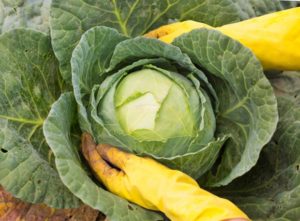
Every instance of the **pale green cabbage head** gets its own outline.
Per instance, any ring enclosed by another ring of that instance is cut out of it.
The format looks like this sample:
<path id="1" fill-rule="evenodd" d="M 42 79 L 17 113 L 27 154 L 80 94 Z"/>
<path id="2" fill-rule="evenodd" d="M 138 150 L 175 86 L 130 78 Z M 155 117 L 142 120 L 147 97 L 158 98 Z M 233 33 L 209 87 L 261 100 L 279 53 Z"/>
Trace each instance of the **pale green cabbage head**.
<path id="1" fill-rule="evenodd" d="M 145 69 L 131 73 L 122 79 L 116 88 L 114 101 L 117 119 L 125 133 L 135 138 L 139 141 L 166 141 L 171 138 L 178 137 L 193 137 L 196 133 L 196 124 L 199 119 L 200 114 L 199 110 L 200 108 L 199 101 L 196 90 L 192 86 L 189 81 L 183 78 L 180 79 L 178 74 L 172 73 L 174 77 L 178 77 L 185 86 L 190 90 L 190 94 L 187 93 L 185 88 L 166 76 L 161 72 L 151 69 Z M 192 98 L 191 103 L 188 97 Z"/>

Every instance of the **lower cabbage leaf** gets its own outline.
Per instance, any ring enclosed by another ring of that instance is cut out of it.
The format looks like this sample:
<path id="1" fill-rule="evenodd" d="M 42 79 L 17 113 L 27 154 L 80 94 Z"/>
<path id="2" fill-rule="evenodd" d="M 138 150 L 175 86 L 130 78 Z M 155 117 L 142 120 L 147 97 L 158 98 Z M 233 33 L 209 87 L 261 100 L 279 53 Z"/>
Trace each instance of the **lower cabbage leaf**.
<path id="1" fill-rule="evenodd" d="M 299 95 L 300 77 L 299 72 L 285 72 L 277 76 L 270 78 L 277 95 L 279 114 L 279 123 L 276 132 L 271 141 L 263 150 L 257 165 L 248 173 L 242 177 L 236 180 L 229 186 L 214 190 L 215 193 L 221 195 L 230 199 L 234 202 L 250 216 L 254 221 L 291 221 L 298 220 L 300 216 L 300 123 L 300 99 Z"/>
<path id="2" fill-rule="evenodd" d="M 73 195 L 62 183 L 55 168 L 53 154 L 45 140 L 42 128 L 44 121 L 47 116 L 52 104 L 59 96 L 62 90 L 62 84 L 57 62 L 52 51 L 49 36 L 37 31 L 21 29 L 16 29 L 5 33 L 0 36 L 0 149 L 0 183 L 4 188 L 15 196 L 25 201 L 33 203 L 44 203 L 50 206 L 58 208 L 65 207 L 76 207 L 80 205 L 80 200 Z"/>
<path id="3" fill-rule="evenodd" d="M 105 190 L 89 176 L 89 174 L 83 165 L 84 163 L 81 159 L 78 150 L 80 146 L 78 142 L 74 142 L 75 138 L 69 137 L 77 123 L 77 106 L 74 97 L 70 92 L 65 94 L 62 94 L 58 101 L 54 103 L 47 119 L 44 125 L 44 130 L 45 136 L 54 153 L 57 169 L 63 182 L 67 185 L 70 190 L 85 203 L 94 208 L 101 211 L 112 221 L 162 221 L 164 220 L 159 214 L 146 210 L 127 201 Z"/>

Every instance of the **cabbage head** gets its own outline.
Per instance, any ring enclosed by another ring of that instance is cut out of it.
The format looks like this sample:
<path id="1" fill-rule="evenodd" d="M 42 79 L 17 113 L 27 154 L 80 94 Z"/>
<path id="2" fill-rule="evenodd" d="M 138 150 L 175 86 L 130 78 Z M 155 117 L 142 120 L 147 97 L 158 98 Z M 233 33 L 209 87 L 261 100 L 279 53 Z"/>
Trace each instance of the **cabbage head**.
<path id="1" fill-rule="evenodd" d="M 227 184 L 237 177 L 242 175 L 255 165 L 262 147 L 269 141 L 275 129 L 277 122 L 277 104 L 271 85 L 264 75 L 260 64 L 251 52 L 240 44 L 216 31 L 204 29 L 195 30 L 176 39 L 172 45 L 166 44 L 158 40 L 142 37 L 128 38 L 111 28 L 99 26 L 91 29 L 84 34 L 73 53 L 71 61 L 74 92 L 79 110 L 79 123 L 82 131 L 91 133 L 98 143 L 107 143 L 142 156 L 149 156 L 174 169 L 181 170 L 199 180 L 205 186 L 217 186 Z"/>

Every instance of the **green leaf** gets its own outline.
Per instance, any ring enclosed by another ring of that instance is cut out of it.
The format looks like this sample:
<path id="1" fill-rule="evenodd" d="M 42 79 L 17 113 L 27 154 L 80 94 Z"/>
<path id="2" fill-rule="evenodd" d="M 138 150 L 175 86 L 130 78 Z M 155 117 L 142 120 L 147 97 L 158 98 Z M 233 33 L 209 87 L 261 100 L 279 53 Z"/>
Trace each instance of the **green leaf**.
<path id="1" fill-rule="evenodd" d="M 55 208 L 76 207 L 80 206 L 80 201 L 63 185 L 55 169 L 51 167 L 47 161 L 42 158 L 29 141 L 20 136 L 19 132 L 12 128 L 10 128 L 8 121 L 0 119 L 0 178 L 0 182 L 2 186 L 16 197 L 28 202 L 35 203 L 43 203 Z"/>
<path id="2" fill-rule="evenodd" d="M 49 149 L 43 138 L 42 129 L 41 129 L 43 122 L 47 115 L 51 105 L 59 95 L 61 91 L 61 85 L 59 74 L 58 65 L 51 49 L 50 38 L 44 34 L 34 31 L 22 29 L 18 29 L 3 34 L 0 38 L 0 93 L 0 118 L 9 120 L 10 125 L 20 133 L 20 135 L 32 143 L 35 149 L 47 160 L 49 153 Z"/>
<path id="3" fill-rule="evenodd" d="M 74 0 L 65 1 L 57 0 L 53 0 L 51 8 L 51 18 L 50 22 L 53 48 L 58 59 L 63 77 L 67 80 L 71 79 L 70 61 L 71 55 L 82 34 L 89 29 L 95 26 L 108 26 L 116 29 L 126 36 L 135 36 L 142 35 L 154 28 L 175 20 L 186 20 L 191 19 L 209 24 L 213 26 L 219 26 L 230 23 L 250 18 L 255 15 L 256 11 L 249 11 L 244 9 L 251 7 L 253 3 L 245 2 L 241 3 L 241 0 L 155 0 L 150 3 L 146 0 L 88 0 L 90 1 Z M 266 3 L 263 13 L 274 11 L 274 7 L 269 8 Z M 274 0 L 263 0 L 273 5 Z"/>
<path id="4" fill-rule="evenodd" d="M 297 97 L 300 93 L 300 72 L 292 71 L 285 71 L 275 75 L 268 76 L 271 83 L 274 89 L 276 96 L 290 97 L 293 98 Z"/>
<path id="5" fill-rule="evenodd" d="M 237 3 L 242 10 L 247 15 L 245 16 L 255 17 L 260 16 L 265 14 L 282 10 L 296 6 L 296 2 L 290 1 L 291 2 L 286 1 L 274 0 L 250 0 L 246 1 L 242 0 L 237 0 Z"/>
<path id="6" fill-rule="evenodd" d="M 219 154 L 222 147 L 226 141 L 228 137 L 225 136 L 217 140 L 209 142 L 206 146 L 195 152 L 191 152 L 186 154 L 176 156 L 167 158 L 165 157 L 161 157 L 150 155 L 155 159 L 159 161 L 167 166 L 172 169 L 179 169 L 183 172 L 193 177 L 198 177 L 202 176 L 205 172 L 209 170 L 215 162 Z"/>
<path id="7" fill-rule="evenodd" d="M 217 194 L 222 195 L 234 201 L 241 208 L 255 221 L 294 221 L 299 219 L 300 215 L 300 122 L 300 102 L 299 91 L 300 81 L 299 72 L 286 72 L 281 76 L 277 76 L 276 79 L 270 79 L 275 87 L 275 91 L 281 91 L 278 93 L 279 121 L 277 130 L 269 144 L 264 148 L 257 164 L 251 171 L 228 186 L 214 190 Z M 290 90 L 295 90 L 292 94 Z"/>
<path id="8" fill-rule="evenodd" d="M 45 136 L 54 153 L 56 165 L 62 180 L 67 187 L 79 198 L 85 203 L 103 212 L 110 221 L 162 221 L 163 219 L 160 215 L 137 206 L 103 189 L 92 180 L 88 175 L 83 166 L 84 163 L 81 159 L 78 152 L 79 144 L 75 144 L 70 137 L 71 130 L 77 122 L 77 105 L 72 93 L 66 93 L 61 96 L 58 101 L 54 104 L 46 121 L 44 127 Z"/>
<path id="9" fill-rule="evenodd" d="M 153 58 L 163 58 L 171 62 L 173 66 L 187 70 L 182 75 L 186 75 L 192 72 L 196 75 L 199 80 L 205 85 L 204 87 L 208 88 L 208 92 L 212 96 L 217 100 L 215 92 L 212 86 L 209 82 L 207 78 L 202 71 L 195 67 L 190 58 L 180 50 L 180 48 L 174 46 L 160 41 L 160 40 L 142 37 L 138 37 L 126 40 L 117 45 L 111 59 L 109 70 L 113 70 L 120 66 L 128 65 L 140 59 Z"/>
<path id="10" fill-rule="evenodd" d="M 278 119 L 276 100 L 272 88 L 270 84 L 264 75 L 260 64 L 251 51 L 235 41 L 217 31 L 204 29 L 199 29 L 183 35 L 174 40 L 173 44 L 177 46 L 192 59 L 193 62 L 201 67 L 210 74 L 211 81 L 219 99 L 220 107 L 217 116 L 217 134 L 226 135 L 231 135 L 230 139 L 225 145 L 219 164 L 215 166 L 214 170 L 208 173 L 205 185 L 212 186 L 226 185 L 234 179 L 242 175 L 253 167 L 256 163 L 263 146 L 269 141 L 275 130 Z"/>
<path id="11" fill-rule="evenodd" d="M 105 27 L 95 27 L 86 32 L 83 36 L 80 42 L 74 51 L 72 57 L 71 61 L 72 67 L 72 81 L 74 90 L 74 94 L 79 107 L 79 120 L 82 131 L 88 132 L 93 134 L 91 126 L 88 118 L 88 114 L 86 109 L 93 86 L 101 82 L 105 76 L 102 76 L 108 67 L 113 52 L 116 45 L 127 38 L 119 33 L 113 29 Z"/>
<path id="12" fill-rule="evenodd" d="M 47 33 L 49 32 L 49 26 L 50 8 L 51 0 L 2 0 L 0 3 L 0 33 L 6 32 L 12 29 L 25 27 L 33 29 Z"/>
<path id="13" fill-rule="evenodd" d="M 51 49 L 50 38 L 45 34 L 31 30 L 17 29 L 3 34 L 0 38 L 0 117 L 3 127 L 1 133 L 0 146 L 4 151 L 0 152 L 1 160 L 1 167 L 0 183 L 9 191 L 23 200 L 35 203 L 45 203 L 53 207 L 75 207 L 79 205 L 79 201 L 63 186 L 54 168 L 53 160 L 53 155 L 47 144 L 43 135 L 42 127 L 44 120 L 48 114 L 50 107 L 59 95 L 61 91 L 61 85 L 58 68 L 58 64 Z M 48 178 L 45 177 L 49 170 L 49 174 Z M 18 167 L 19 163 L 23 167 Z M 15 136 L 15 140 L 11 139 Z"/>

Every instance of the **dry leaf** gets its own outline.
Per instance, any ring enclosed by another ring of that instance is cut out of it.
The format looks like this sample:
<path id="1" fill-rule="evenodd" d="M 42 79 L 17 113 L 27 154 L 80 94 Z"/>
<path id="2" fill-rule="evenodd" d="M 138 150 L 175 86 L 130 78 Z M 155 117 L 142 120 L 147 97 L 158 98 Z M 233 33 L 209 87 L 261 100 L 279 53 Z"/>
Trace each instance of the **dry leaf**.
<path id="1" fill-rule="evenodd" d="M 42 204 L 32 204 L 23 202 L 20 200 L 15 198 L 10 194 L 4 191 L 5 190 L 0 186 L 0 221 L 102 221 L 106 218 L 102 214 L 95 210 L 85 205 L 81 206 L 80 208 L 74 209 L 54 209 Z"/>

